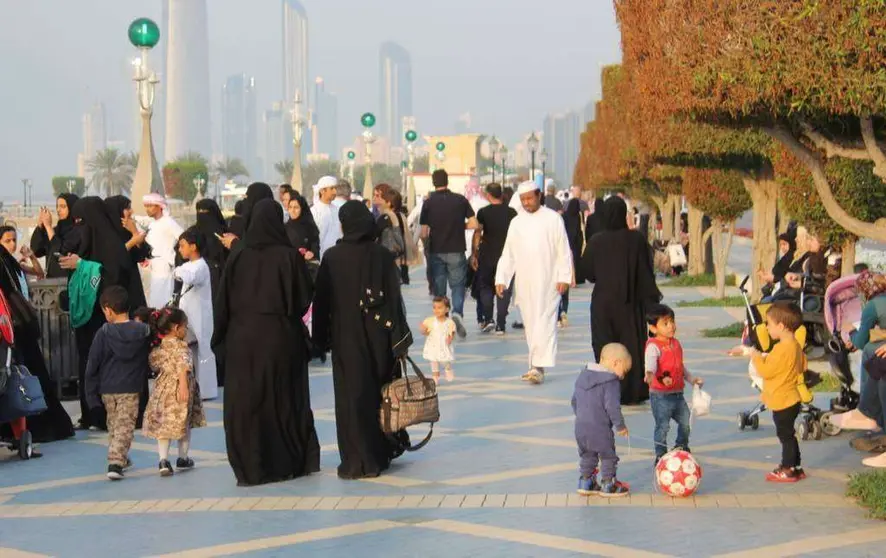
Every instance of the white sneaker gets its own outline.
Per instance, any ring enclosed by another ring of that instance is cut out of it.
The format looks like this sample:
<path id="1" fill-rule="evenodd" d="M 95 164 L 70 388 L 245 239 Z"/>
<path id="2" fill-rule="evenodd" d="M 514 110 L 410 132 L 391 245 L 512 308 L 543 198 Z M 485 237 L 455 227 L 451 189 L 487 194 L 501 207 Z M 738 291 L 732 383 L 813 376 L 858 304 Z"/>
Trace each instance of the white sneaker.
<path id="1" fill-rule="evenodd" d="M 866 458 L 862 460 L 863 465 L 874 468 L 886 468 L 886 452 L 876 456 Z"/>

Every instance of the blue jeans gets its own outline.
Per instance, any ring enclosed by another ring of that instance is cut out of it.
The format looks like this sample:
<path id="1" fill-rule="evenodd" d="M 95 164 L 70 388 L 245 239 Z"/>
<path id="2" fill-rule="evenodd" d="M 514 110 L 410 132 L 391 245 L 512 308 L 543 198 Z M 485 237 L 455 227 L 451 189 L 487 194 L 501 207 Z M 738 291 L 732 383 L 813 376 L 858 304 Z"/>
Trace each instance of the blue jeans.
<path id="1" fill-rule="evenodd" d="M 447 296 L 447 281 L 452 293 L 451 300 L 453 313 L 463 316 L 465 298 L 467 267 L 467 262 L 464 252 L 457 253 L 434 253 L 430 254 L 429 262 L 430 272 L 433 280 L 434 296 Z"/>
<path id="2" fill-rule="evenodd" d="M 667 437 L 670 426 L 670 421 L 674 420 L 678 426 L 677 435 L 675 446 L 688 450 L 690 429 L 690 410 L 682 392 L 672 393 L 664 393 L 650 392 L 650 402 L 655 425 L 654 433 L 655 451 L 656 457 L 661 457 L 668 452 Z"/>

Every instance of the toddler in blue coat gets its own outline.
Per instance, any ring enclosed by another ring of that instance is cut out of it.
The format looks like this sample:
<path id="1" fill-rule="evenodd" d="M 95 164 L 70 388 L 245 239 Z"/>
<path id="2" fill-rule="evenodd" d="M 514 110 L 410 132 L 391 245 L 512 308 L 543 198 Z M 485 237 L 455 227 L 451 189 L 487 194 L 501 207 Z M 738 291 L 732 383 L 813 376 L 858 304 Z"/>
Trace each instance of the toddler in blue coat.
<path id="1" fill-rule="evenodd" d="M 580 477 L 577 490 L 582 495 L 598 494 L 604 497 L 620 497 L 629 495 L 628 486 L 616 480 L 616 468 L 619 460 L 616 452 L 613 428 L 621 436 L 629 436 L 621 409 L 620 400 L 621 392 L 620 381 L 631 368 L 632 360 L 627 348 L 616 342 L 602 348 L 599 364 L 589 363 L 581 372 L 575 384 L 572 406 L 575 416 L 575 433 L 580 459 Z M 598 463 L 600 476 L 599 484 L 597 480 Z"/>

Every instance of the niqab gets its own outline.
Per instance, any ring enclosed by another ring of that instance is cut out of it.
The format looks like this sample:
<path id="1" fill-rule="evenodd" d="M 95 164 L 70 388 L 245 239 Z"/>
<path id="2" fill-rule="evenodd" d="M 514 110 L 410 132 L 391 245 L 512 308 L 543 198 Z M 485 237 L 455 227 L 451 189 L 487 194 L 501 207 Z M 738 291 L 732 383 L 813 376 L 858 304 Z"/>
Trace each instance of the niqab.
<path id="1" fill-rule="evenodd" d="M 226 257 L 226 251 L 223 245 L 216 235 L 224 235 L 228 230 L 222 212 L 214 200 L 206 198 L 197 202 L 196 207 L 197 212 L 196 227 L 203 237 L 203 246 L 201 250 L 201 255 L 212 268 L 223 268 Z"/>
<path id="2" fill-rule="evenodd" d="M 90 196 L 82 198 L 76 202 L 72 212 L 76 225 L 82 231 L 77 253 L 81 258 L 100 263 L 102 267 L 102 275 L 105 287 L 112 285 L 128 286 L 127 268 L 130 259 L 124 243 L 110 219 L 106 208 L 100 197 Z"/>

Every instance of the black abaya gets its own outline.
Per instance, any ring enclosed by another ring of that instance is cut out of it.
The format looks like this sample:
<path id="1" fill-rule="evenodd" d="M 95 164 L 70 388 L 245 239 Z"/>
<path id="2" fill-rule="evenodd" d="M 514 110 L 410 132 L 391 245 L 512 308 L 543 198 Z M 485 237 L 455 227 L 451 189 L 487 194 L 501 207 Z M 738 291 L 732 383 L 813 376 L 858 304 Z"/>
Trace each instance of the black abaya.
<path id="1" fill-rule="evenodd" d="M 588 281 L 594 283 L 591 306 L 591 328 L 593 349 L 598 362 L 604 345 L 617 342 L 625 345 L 632 357 L 632 368 L 621 383 L 621 404 L 638 404 L 648 399 L 648 387 L 644 381 L 644 363 L 643 356 L 648 335 L 645 318 L 646 309 L 652 304 L 661 301 L 661 293 L 656 286 L 649 245 L 641 233 L 626 229 L 626 203 L 618 197 L 613 197 L 606 201 L 601 221 L 607 230 L 592 236 L 582 260 L 582 269 Z"/>
<path id="2" fill-rule="evenodd" d="M 585 241 L 582 223 L 584 216 L 581 210 L 581 204 L 579 199 L 573 198 L 567 202 L 563 215 L 566 232 L 573 258 L 574 266 L 575 280 L 576 284 L 582 284 L 586 281 L 579 264 L 583 250 Z"/>
<path id="3" fill-rule="evenodd" d="M 196 206 L 197 214 L 195 226 L 202 236 L 201 255 L 208 265 L 210 272 L 210 281 L 213 300 L 213 308 L 214 314 L 218 312 L 216 297 L 227 258 L 228 252 L 218 237 L 228 232 L 228 228 L 225 222 L 222 212 L 215 201 L 207 198 L 197 202 Z M 220 351 L 216 356 L 217 382 L 219 387 L 223 387 L 225 378 L 224 352 Z"/>
<path id="4" fill-rule="evenodd" d="M 339 213 L 344 235 L 341 241 L 325 253 L 321 264 L 312 314 L 314 342 L 322 351 L 331 349 L 332 355 L 337 437 L 341 463 L 337 470 L 340 478 L 351 479 L 375 477 L 389 468 L 392 459 L 397 455 L 396 446 L 382 431 L 379 424 L 379 410 L 381 406 L 381 387 L 393 379 L 395 362 L 394 339 L 404 337 L 405 316 L 402 310 L 399 272 L 390 251 L 374 242 L 374 224 L 370 213 L 360 202 L 350 201 L 342 206 Z M 374 319 L 375 311 L 364 315 L 362 306 L 367 288 L 384 294 L 385 314 L 398 322 L 389 330 Z"/>
<path id="5" fill-rule="evenodd" d="M 129 283 L 125 286 L 129 295 L 130 311 L 147 306 L 146 299 L 138 265 L 151 257 L 151 247 L 146 243 L 128 249 L 129 257 L 126 274 Z M 132 232 L 122 226 L 123 210 L 131 208 L 131 201 L 127 197 L 120 195 L 107 198 L 104 201 L 110 223 L 125 246 L 132 237 Z"/>
<path id="6" fill-rule="evenodd" d="M 283 227 L 281 207 L 272 200 L 263 200 L 255 206 L 251 223 L 240 249 L 230 255 L 220 287 L 212 346 L 226 345 L 226 384 L 224 398 L 224 420 L 228 458 L 240 487 L 288 480 L 319 471 L 320 450 L 310 406 L 306 328 L 301 320 L 311 303 L 312 289 L 306 266 L 300 254 L 290 246 Z"/>
<path id="7" fill-rule="evenodd" d="M 79 198 L 75 194 L 60 194 L 57 199 L 64 199 L 68 208 L 69 213 L 67 219 L 60 219 L 55 226 L 53 238 L 49 240 L 48 235 L 44 227 L 40 224 L 35 228 L 30 241 L 30 247 L 36 257 L 45 257 L 46 278 L 67 277 L 67 272 L 59 267 L 58 254 L 66 254 L 76 249 L 77 242 L 74 224 L 71 214 L 74 205 Z"/>

